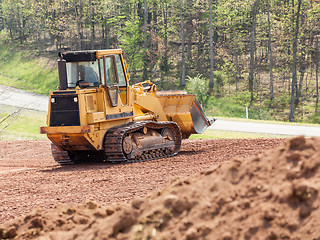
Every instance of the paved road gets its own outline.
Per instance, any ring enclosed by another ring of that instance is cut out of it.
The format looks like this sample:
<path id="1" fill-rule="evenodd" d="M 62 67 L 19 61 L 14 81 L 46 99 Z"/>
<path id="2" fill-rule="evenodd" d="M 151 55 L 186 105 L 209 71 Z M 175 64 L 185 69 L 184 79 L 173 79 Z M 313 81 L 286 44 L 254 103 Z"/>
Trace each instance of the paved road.
<path id="1" fill-rule="evenodd" d="M 12 106 L 41 111 L 47 111 L 48 109 L 48 97 L 43 95 L 29 92 L 11 87 L 0 85 L 0 104 Z"/>
<path id="2" fill-rule="evenodd" d="M 242 122 L 227 120 L 223 120 L 219 119 L 209 128 L 212 129 L 230 131 L 246 132 L 251 133 L 259 133 L 281 135 L 292 135 L 290 136 L 304 135 L 309 137 L 316 136 L 320 137 L 320 127 L 299 126 L 291 124 L 276 124 L 260 123 L 246 122 Z"/>
<path id="3" fill-rule="evenodd" d="M 286 125 L 280 124 L 255 123 L 251 122 L 242 122 L 227 120 L 218 119 L 210 128 L 218 130 L 233 131 L 253 133 L 275 134 L 278 135 L 295 135 L 316 136 L 320 136 L 320 127 L 299 126 L 287 124 Z M 6 86 L 0 85 L 0 104 L 26 108 L 36 110 L 43 111 L 47 111 L 48 107 L 48 97 L 43 95 L 32 93 L 22 90 Z"/>

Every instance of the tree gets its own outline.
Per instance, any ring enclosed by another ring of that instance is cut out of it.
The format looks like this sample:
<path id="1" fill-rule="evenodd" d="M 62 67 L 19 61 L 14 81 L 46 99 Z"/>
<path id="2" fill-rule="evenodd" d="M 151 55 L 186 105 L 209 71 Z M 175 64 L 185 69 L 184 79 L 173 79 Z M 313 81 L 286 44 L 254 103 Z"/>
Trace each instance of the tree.
<path id="1" fill-rule="evenodd" d="M 307 54 L 306 51 L 307 51 L 306 47 L 306 43 L 307 39 L 306 40 L 307 33 L 305 33 L 300 36 L 301 37 L 297 37 L 300 38 L 301 46 L 300 57 L 299 61 L 300 65 L 299 67 L 300 77 L 299 84 L 297 81 L 296 85 L 296 89 L 295 104 L 297 105 L 299 104 L 302 93 L 302 88 L 303 80 L 305 75 L 306 67 L 306 58 Z M 301 19 L 299 24 L 301 27 L 301 29 L 303 29 L 305 20 L 305 14 L 302 14 L 304 13 L 300 11 L 301 13 L 300 19 Z"/>
<path id="2" fill-rule="evenodd" d="M 144 0 L 144 61 L 143 76 L 143 80 L 147 80 L 147 16 L 148 18 L 147 13 L 148 13 L 147 8 L 147 0 Z"/>
<path id="3" fill-rule="evenodd" d="M 25 2 L 22 0 L 16 1 L 12 0 L 3 1 L 1 5 L 3 13 L 3 17 L 4 17 L 8 26 L 10 33 L 11 39 L 13 39 L 17 36 L 18 39 L 21 44 L 27 37 L 25 34 L 26 18 L 26 10 L 27 6 L 25 6 Z"/>
<path id="4" fill-rule="evenodd" d="M 161 55 L 160 62 L 160 68 L 161 74 L 160 72 L 161 85 L 161 89 L 165 88 L 164 87 L 164 82 L 163 80 L 164 76 L 168 76 L 169 69 L 168 52 L 168 5 L 167 0 L 163 1 L 160 2 L 164 5 L 162 5 L 163 19 L 164 30 L 163 31 L 164 44 L 163 51 Z"/>
<path id="5" fill-rule="evenodd" d="M 3 15 L 2 6 L 2 0 L 0 0 L 0 31 L 4 29 Z"/>
<path id="6" fill-rule="evenodd" d="M 81 1 L 77 0 L 74 0 L 73 3 L 75 17 L 77 29 L 77 36 L 78 50 L 82 50 L 82 46 L 83 36 L 81 27 L 82 17 L 82 9 L 83 9 L 81 5 Z"/>
<path id="7" fill-rule="evenodd" d="M 181 32 L 181 43 L 182 59 L 182 74 L 181 79 L 180 86 L 185 86 L 185 64 L 184 41 L 184 28 L 183 23 L 182 6 L 182 0 L 179 0 L 180 16 Z"/>
<path id="8" fill-rule="evenodd" d="M 273 64 L 272 53 L 271 36 L 271 31 L 270 14 L 270 0 L 267 0 L 267 7 L 268 25 L 268 39 L 269 57 L 269 64 L 270 82 L 270 100 L 272 101 L 274 99 L 273 84 Z"/>
<path id="9" fill-rule="evenodd" d="M 254 64 L 255 58 L 255 51 L 256 43 L 255 45 L 256 29 L 256 17 L 259 4 L 259 0 L 255 0 L 255 1 L 252 7 L 252 13 L 251 11 L 252 20 L 251 33 L 250 56 L 250 63 L 249 70 L 250 68 L 249 75 L 249 89 L 251 96 L 250 104 L 251 103 L 253 102 L 253 83 L 255 67 L 255 62 Z"/>
<path id="10" fill-rule="evenodd" d="M 315 110 L 316 114 L 318 110 L 319 94 L 319 82 L 318 78 L 319 72 L 319 45 L 318 41 L 319 36 L 316 36 L 316 65 L 315 63 L 316 67 L 316 105 Z"/>
<path id="11" fill-rule="evenodd" d="M 296 23 L 298 0 L 240 0 L 201 1 L 193 0 L 102 0 L 0 0 L 0 29 L 4 28 L 0 41 L 8 42 L 6 32 L 10 39 L 10 44 L 1 44 L 2 48 L 17 44 L 22 47 L 25 45 L 35 47 L 38 54 L 51 52 L 55 43 L 57 51 L 88 49 L 123 48 L 131 75 L 132 83 L 148 79 L 158 84 L 158 88 L 184 88 L 184 78 L 188 75 L 192 77 L 201 74 L 203 79 L 208 79 L 209 87 L 219 87 L 220 92 L 233 94 L 233 90 L 239 93 L 250 90 L 252 107 L 260 103 L 263 107 L 280 107 L 288 109 L 290 104 L 286 99 L 292 93 L 293 48 Z M 320 1 L 301 1 L 301 5 L 296 55 L 296 69 L 294 91 L 295 105 L 300 108 L 296 115 L 303 113 L 303 104 L 311 104 L 315 99 L 317 79 L 316 40 L 320 30 Z M 266 105 L 264 99 L 276 99 L 272 105 Z"/>
<path id="12" fill-rule="evenodd" d="M 298 0 L 298 6 L 296 16 L 296 21 L 294 38 L 293 43 L 293 58 L 292 77 L 291 94 L 290 113 L 289 121 L 292 122 L 294 121 L 294 117 L 295 97 L 295 89 L 297 81 L 297 72 L 296 68 L 297 62 L 297 49 L 299 29 L 300 7 L 301 9 L 301 0 Z"/>
<path id="13" fill-rule="evenodd" d="M 210 75 L 209 88 L 211 88 L 211 90 L 214 86 L 214 82 L 213 69 L 213 35 L 212 13 L 212 0 L 209 0 L 210 17 L 210 31 L 209 29 L 210 35 Z"/>
<path id="14" fill-rule="evenodd" d="M 60 3 L 52 2 L 48 4 L 47 9 L 48 15 L 47 13 L 47 18 L 45 23 L 52 41 L 53 42 L 54 42 L 56 46 L 56 50 L 59 51 L 62 47 L 63 40 L 67 37 L 69 27 L 68 26 L 69 22 L 69 17 L 73 15 L 69 12 L 72 12 L 72 7 L 71 10 L 66 0 L 61 0 L 61 2 Z"/>

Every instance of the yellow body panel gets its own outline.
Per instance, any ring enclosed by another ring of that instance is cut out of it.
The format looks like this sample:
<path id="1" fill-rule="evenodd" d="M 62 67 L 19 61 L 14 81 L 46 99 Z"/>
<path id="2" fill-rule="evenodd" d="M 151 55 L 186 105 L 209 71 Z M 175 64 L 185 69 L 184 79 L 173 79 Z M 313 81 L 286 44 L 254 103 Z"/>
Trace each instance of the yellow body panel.
<path id="1" fill-rule="evenodd" d="M 182 134 L 189 135 L 193 133 L 195 133 L 193 125 L 193 121 L 190 113 L 193 102 L 194 104 L 195 96 L 193 95 L 173 95 L 171 96 L 158 96 L 159 101 L 160 101 L 165 113 L 166 117 L 171 120 L 177 123 L 179 126 L 181 130 Z"/>
<path id="2" fill-rule="evenodd" d="M 80 134 L 89 133 L 94 131 L 94 126 L 92 125 L 88 126 L 68 126 L 50 127 L 41 127 L 40 129 L 40 133 L 43 134 Z"/>
<path id="3" fill-rule="evenodd" d="M 123 53 L 123 50 L 121 49 L 110 49 L 106 50 L 97 50 L 96 53 L 96 57 L 99 59 L 106 55 L 118 55 Z"/>

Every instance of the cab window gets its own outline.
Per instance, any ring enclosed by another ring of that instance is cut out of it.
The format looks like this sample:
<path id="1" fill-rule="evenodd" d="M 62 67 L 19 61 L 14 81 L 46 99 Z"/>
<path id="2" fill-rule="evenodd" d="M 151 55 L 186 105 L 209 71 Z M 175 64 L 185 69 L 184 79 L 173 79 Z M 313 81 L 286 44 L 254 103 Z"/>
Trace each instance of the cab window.
<path id="1" fill-rule="evenodd" d="M 91 86 L 99 86 L 100 82 L 100 78 L 98 62 L 67 62 L 66 66 L 67 68 L 67 73 L 68 87 L 70 88 L 75 87 L 81 82 L 88 82 L 90 87 Z"/>
<path id="2" fill-rule="evenodd" d="M 113 60 L 113 58 L 109 57 L 105 57 L 105 65 L 106 81 L 107 85 L 113 85 L 118 84 L 116 72 L 115 66 Z"/>
<path id="3" fill-rule="evenodd" d="M 127 85 L 126 82 L 125 75 L 121 60 L 120 55 L 115 55 L 117 68 L 119 80 L 119 86 L 122 87 Z"/>

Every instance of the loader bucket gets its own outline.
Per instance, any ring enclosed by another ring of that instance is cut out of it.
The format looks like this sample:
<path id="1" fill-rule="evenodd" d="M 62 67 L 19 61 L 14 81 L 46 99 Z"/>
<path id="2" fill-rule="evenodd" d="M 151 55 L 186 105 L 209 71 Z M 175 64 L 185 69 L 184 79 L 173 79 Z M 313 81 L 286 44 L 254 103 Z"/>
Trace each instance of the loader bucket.
<path id="1" fill-rule="evenodd" d="M 188 94 L 184 91 L 160 91 L 162 92 L 157 92 L 157 96 L 161 103 L 164 111 L 169 121 L 173 121 L 177 123 L 181 130 L 183 138 L 188 138 L 192 134 L 200 134 L 204 132 L 209 126 L 211 126 L 215 119 L 209 120 L 206 116 L 202 108 L 199 103 L 195 98 L 195 95 L 191 94 Z"/>
<path id="2" fill-rule="evenodd" d="M 195 98 L 195 100 L 190 111 L 194 127 L 195 130 L 197 134 L 200 134 L 204 132 L 212 123 L 210 123 L 210 122 L 204 113 L 198 101 Z"/>

